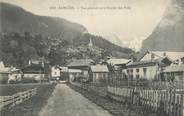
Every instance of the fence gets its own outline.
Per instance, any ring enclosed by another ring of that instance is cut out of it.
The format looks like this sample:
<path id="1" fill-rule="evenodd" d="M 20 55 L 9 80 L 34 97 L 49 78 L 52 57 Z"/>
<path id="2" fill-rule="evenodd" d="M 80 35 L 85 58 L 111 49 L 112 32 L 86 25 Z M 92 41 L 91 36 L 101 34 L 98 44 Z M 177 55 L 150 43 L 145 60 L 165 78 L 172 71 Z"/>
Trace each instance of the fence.
<path id="1" fill-rule="evenodd" d="M 124 88 L 112 87 L 108 86 L 107 89 L 107 91 L 108 95 L 107 93 L 108 97 L 109 97 L 115 100 L 126 103 L 131 103 L 132 102 L 132 98 L 133 90 L 132 88 Z"/>
<path id="2" fill-rule="evenodd" d="M 137 80 L 129 81 L 131 80 L 112 79 L 114 80 L 110 80 L 110 82 L 108 84 L 112 86 L 127 87 L 127 86 L 130 87 L 136 87 L 134 86 L 147 88 L 162 89 L 183 89 L 184 87 L 184 81 L 176 81 L 172 82 L 162 81 L 155 81 L 141 80 L 135 81 Z"/>
<path id="3" fill-rule="evenodd" d="M 21 103 L 29 99 L 36 94 L 37 94 L 37 88 L 33 88 L 35 89 L 30 89 L 26 91 L 22 92 L 19 92 L 11 96 L 0 96 L 0 112 L 3 108 L 8 107 L 12 107 Z"/>
<path id="4" fill-rule="evenodd" d="M 147 111 L 151 111 L 163 116 L 165 115 L 170 116 L 184 116 L 184 92 L 180 90 L 178 91 L 156 90 L 150 89 L 152 90 L 146 89 L 126 88 L 114 87 L 108 86 L 107 90 L 108 92 L 108 96 L 115 100 L 122 102 L 124 102 L 136 105 L 140 105 L 144 107 Z"/>

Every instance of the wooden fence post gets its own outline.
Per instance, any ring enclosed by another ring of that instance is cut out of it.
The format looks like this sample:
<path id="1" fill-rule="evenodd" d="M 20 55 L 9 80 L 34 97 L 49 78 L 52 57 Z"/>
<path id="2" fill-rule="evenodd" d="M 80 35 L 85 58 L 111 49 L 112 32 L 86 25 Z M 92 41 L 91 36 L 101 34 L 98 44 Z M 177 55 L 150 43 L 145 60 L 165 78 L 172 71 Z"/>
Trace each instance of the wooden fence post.
<path id="1" fill-rule="evenodd" d="M 143 105 L 145 108 L 146 102 L 146 90 L 143 90 Z"/>
<path id="2" fill-rule="evenodd" d="M 16 93 L 11 96 L 3 96 L 2 100 L 0 104 L 0 109 L 1 111 L 3 107 L 8 106 L 10 108 L 21 103 L 30 98 L 34 95 L 35 95 L 37 89 L 35 88 L 36 89 L 32 89 L 25 91 Z"/>
<path id="3" fill-rule="evenodd" d="M 179 111 L 180 105 L 180 95 L 177 95 L 176 98 L 176 116 L 180 116 L 179 112 L 180 110 Z"/>
<path id="4" fill-rule="evenodd" d="M 174 96 L 172 91 L 171 96 L 171 110 L 170 108 L 171 114 L 169 115 L 173 116 L 173 106 L 174 102 L 173 104 L 174 100 Z"/>

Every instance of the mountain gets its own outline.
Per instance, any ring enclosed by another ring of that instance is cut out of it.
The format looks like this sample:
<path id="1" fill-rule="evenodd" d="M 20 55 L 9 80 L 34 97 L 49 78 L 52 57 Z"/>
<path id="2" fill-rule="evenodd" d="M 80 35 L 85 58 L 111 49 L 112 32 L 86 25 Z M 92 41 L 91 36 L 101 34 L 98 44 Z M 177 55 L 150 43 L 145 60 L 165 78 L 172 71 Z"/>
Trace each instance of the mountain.
<path id="1" fill-rule="evenodd" d="M 184 51 L 184 13 L 184 1 L 182 0 L 173 0 L 166 10 L 162 19 L 152 33 L 147 39 L 143 41 L 142 48 L 142 50 L 147 50 L 166 51 Z"/>
<path id="2" fill-rule="evenodd" d="M 72 39 L 77 36 L 79 36 L 82 32 L 86 31 L 86 28 L 83 26 L 82 25 L 70 22 L 64 19 L 55 17 L 39 16 L 26 11 L 23 9 L 17 6 L 5 3 L 0 3 L 1 13 L 0 11 L 1 21 L 1 27 L 2 27 L 0 31 L 5 33 L 8 32 L 16 32 L 20 33 L 29 32 L 33 34 L 41 34 L 45 36 L 58 37 L 62 37 L 62 39 Z"/>
<path id="3" fill-rule="evenodd" d="M 123 48 L 110 42 L 104 38 L 99 36 L 94 35 L 87 33 L 87 29 L 82 25 L 71 22 L 64 19 L 55 17 L 39 16 L 29 12 L 17 6 L 6 3 L 0 3 L 0 16 L 1 20 L 0 25 L 1 23 L 0 33 L 1 31 L 0 38 L 1 49 L 0 51 L 2 59 L 5 63 L 9 65 L 11 64 L 15 65 L 22 64 L 26 63 L 28 59 L 35 57 L 43 57 L 53 63 L 63 64 L 69 61 L 73 58 L 85 58 L 92 57 L 95 59 L 99 58 L 103 58 L 104 56 L 125 57 L 127 58 L 133 51 L 128 48 Z M 92 40 L 93 44 L 93 48 L 86 49 L 90 39 Z M 79 46 L 83 46 L 82 48 L 88 51 L 79 50 Z M 93 52 L 99 51 L 98 55 Z M 91 53 L 89 54 L 89 50 Z"/>

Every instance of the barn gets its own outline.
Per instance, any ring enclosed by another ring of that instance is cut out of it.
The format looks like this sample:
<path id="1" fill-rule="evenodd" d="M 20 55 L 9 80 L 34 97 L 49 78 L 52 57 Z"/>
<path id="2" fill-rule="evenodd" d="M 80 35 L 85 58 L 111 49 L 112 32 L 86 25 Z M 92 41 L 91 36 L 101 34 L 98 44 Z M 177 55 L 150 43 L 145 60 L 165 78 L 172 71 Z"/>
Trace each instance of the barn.
<path id="1" fill-rule="evenodd" d="M 91 59 L 77 59 L 75 60 L 74 60 L 70 63 L 68 65 L 68 69 L 71 70 L 71 69 L 80 70 L 81 72 L 79 77 L 76 77 L 81 81 L 88 81 L 89 77 L 88 71 L 90 66 L 95 64 L 95 62 Z M 73 72 L 69 72 L 69 76 L 70 74 L 71 73 Z M 75 76 L 74 78 L 76 78 Z"/>
<path id="2" fill-rule="evenodd" d="M 44 80 L 44 75 L 45 75 L 44 71 L 45 73 L 44 68 L 42 65 L 38 64 L 32 64 L 22 69 L 23 74 L 23 78 L 22 81 L 26 83 L 29 82 L 42 82 L 40 81 Z"/>
<path id="3" fill-rule="evenodd" d="M 109 71 L 107 65 L 92 65 L 91 67 L 90 65 L 89 74 L 89 78 L 90 82 L 97 82 L 95 83 L 104 82 L 108 82 L 108 75 Z"/>

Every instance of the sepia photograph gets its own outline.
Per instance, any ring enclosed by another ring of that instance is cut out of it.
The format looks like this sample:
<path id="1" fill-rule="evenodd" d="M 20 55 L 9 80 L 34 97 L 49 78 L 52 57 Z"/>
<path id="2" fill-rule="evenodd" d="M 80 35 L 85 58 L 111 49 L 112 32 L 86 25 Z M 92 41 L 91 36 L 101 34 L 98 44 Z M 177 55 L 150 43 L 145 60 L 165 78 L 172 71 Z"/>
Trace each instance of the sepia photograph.
<path id="1" fill-rule="evenodd" d="M 184 0 L 0 0 L 0 116 L 184 116 Z"/>

